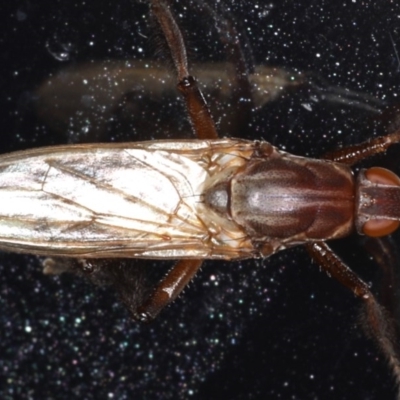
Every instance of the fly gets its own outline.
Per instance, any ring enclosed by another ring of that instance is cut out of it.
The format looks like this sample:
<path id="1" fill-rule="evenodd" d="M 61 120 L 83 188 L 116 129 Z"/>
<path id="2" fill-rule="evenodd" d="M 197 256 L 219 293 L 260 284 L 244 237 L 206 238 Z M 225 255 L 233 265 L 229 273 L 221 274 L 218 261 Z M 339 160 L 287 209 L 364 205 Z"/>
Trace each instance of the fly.
<path id="1" fill-rule="evenodd" d="M 31 150 L 0 156 L 0 249 L 49 256 L 83 259 L 84 269 L 92 271 L 99 267 L 98 259 L 109 257 L 180 259 L 148 297 L 131 312 L 136 319 L 148 321 L 156 317 L 160 311 L 177 297 L 197 272 L 205 259 L 231 260 L 266 257 L 291 246 L 303 245 L 324 270 L 355 294 L 365 304 L 366 316 L 372 335 L 387 358 L 396 378 L 400 383 L 400 361 L 393 342 L 394 325 L 365 282 L 356 274 L 331 250 L 325 241 L 347 236 L 353 231 L 373 237 L 388 235 L 398 228 L 400 219 L 400 178 L 390 171 L 377 167 L 361 170 L 356 178 L 350 167 L 366 158 L 385 151 L 393 144 L 400 142 L 400 131 L 330 153 L 322 160 L 295 156 L 279 150 L 267 142 L 225 138 L 219 140 L 216 126 L 195 78 L 189 72 L 184 41 L 179 28 L 166 2 L 159 0 L 150 0 L 150 8 L 166 40 L 177 75 L 177 87 L 185 102 L 189 119 L 198 140 L 159 141 L 119 144 L 63 146 Z M 238 127 L 242 123 L 241 118 L 248 114 L 251 103 L 251 84 L 241 51 L 234 28 L 228 24 L 225 39 L 235 66 L 234 82 L 238 85 Z"/>
<path id="2" fill-rule="evenodd" d="M 3 155 L 0 160 L 0 247 L 4 250 L 59 257 L 104 258 L 220 259 L 227 260 L 267 257 L 290 246 L 345 237 L 356 227 L 360 234 L 382 236 L 390 233 L 398 227 L 399 212 L 397 206 L 400 193 L 400 179 L 389 171 L 379 168 L 362 171 L 356 181 L 350 168 L 344 164 L 295 156 L 281 151 L 266 142 L 231 139 L 160 141 L 119 144 L 62 146 L 36 149 Z M 399 132 L 380 140 L 378 148 L 383 149 L 400 138 Z M 372 148 L 368 142 L 363 148 Z"/>

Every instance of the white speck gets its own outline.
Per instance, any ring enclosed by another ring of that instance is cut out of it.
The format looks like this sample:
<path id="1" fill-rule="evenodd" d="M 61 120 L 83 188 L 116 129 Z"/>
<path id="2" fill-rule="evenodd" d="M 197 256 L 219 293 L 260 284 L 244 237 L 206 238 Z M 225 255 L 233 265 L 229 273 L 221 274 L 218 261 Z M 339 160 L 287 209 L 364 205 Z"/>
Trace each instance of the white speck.
<path id="1" fill-rule="evenodd" d="M 308 103 L 303 103 L 302 106 L 303 107 L 308 111 L 312 111 L 312 108 L 310 104 Z"/>

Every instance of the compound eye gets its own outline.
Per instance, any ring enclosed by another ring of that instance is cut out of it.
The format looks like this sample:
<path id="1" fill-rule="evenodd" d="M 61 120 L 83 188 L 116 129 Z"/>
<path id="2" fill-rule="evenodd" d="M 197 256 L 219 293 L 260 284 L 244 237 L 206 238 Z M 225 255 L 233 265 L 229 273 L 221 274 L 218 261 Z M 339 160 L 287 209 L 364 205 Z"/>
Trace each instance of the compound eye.
<path id="1" fill-rule="evenodd" d="M 398 229 L 399 225 L 400 225 L 399 221 L 390 220 L 382 219 L 371 219 L 365 223 L 362 229 L 364 234 L 370 237 L 380 237 L 389 235 Z"/>
<path id="2" fill-rule="evenodd" d="M 396 186 L 400 187 L 400 178 L 396 174 L 389 170 L 384 168 L 378 167 L 371 167 L 365 171 L 365 177 L 372 183 L 392 186 Z"/>
<path id="3" fill-rule="evenodd" d="M 383 219 L 371 219 L 367 221 L 364 225 L 362 229 L 364 234 L 371 237 L 379 237 L 388 235 L 394 232 L 400 226 L 400 222 L 396 220 L 381 218 Z M 383 185 L 394 186 L 400 187 L 400 178 L 395 174 L 391 171 L 383 168 L 377 167 L 373 167 L 365 171 L 365 177 L 372 183 Z"/>

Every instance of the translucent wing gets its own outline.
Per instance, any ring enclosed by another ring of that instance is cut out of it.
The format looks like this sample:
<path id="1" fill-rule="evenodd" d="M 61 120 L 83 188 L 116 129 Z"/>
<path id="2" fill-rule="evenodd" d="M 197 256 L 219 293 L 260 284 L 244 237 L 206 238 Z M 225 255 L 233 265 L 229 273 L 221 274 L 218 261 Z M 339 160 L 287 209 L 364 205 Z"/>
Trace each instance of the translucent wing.
<path id="1" fill-rule="evenodd" d="M 83 257 L 214 258 L 233 258 L 242 257 L 251 250 L 251 245 L 243 242 L 244 233 L 233 224 L 220 228 L 202 202 L 203 188 L 215 170 L 219 170 L 222 164 L 237 165 L 243 162 L 243 155 L 251 152 L 251 142 L 219 140 L 211 142 L 202 141 L 148 142 L 129 144 L 67 146 L 39 149 L 2 156 L 0 162 L 0 247 L 8 250 L 48 255 Z"/>

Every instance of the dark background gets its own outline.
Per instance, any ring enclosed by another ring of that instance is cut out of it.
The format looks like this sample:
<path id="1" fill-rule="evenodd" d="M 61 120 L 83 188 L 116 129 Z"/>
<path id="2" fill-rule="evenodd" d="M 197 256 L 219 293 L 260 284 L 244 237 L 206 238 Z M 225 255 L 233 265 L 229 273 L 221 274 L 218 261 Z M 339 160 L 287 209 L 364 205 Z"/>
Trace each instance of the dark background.
<path id="1" fill-rule="evenodd" d="M 265 260 L 228 263 L 207 261 L 198 276 L 182 296 L 151 325 L 143 326 L 133 323 L 111 289 L 94 287 L 83 280 L 66 275 L 54 278 L 42 275 L 39 258 L 5 253 L 0 254 L 0 395 L 2 399 L 167 399 L 178 398 L 209 399 L 223 397 L 234 399 L 395 399 L 395 385 L 385 361 L 372 341 L 366 339 L 359 322 L 360 302 L 350 293 L 312 264 L 304 250 L 297 247 Z M 400 6 L 394 2 L 358 1 L 288 1 L 265 4 L 249 1 L 227 1 L 226 9 L 249 46 L 244 50 L 249 63 L 273 65 L 293 72 L 305 84 L 288 91 L 277 101 L 253 112 L 253 122 L 240 136 L 251 139 L 264 139 L 297 154 L 315 156 L 341 145 L 355 143 L 394 128 L 397 114 L 392 111 L 399 99 L 400 69 Z M 37 117 L 38 87 L 48 77 L 67 67 L 90 61 L 153 59 L 161 46 L 152 29 L 146 4 L 127 1 L 89 1 L 84 2 L 42 1 L 16 1 L 0 7 L 0 99 L 1 153 L 45 145 L 94 141 L 146 140 L 163 136 L 162 112 L 172 113 L 178 127 L 176 137 L 191 137 L 177 99 L 159 108 L 146 101 L 146 94 L 129 96 L 142 105 L 140 111 L 155 127 L 149 132 L 117 119 L 126 112 L 118 107 L 113 121 L 96 137 L 79 117 L 80 104 L 74 104 L 76 119 L 69 122 L 64 131 L 51 128 Z M 199 62 L 220 61 L 225 57 L 211 18 L 198 10 L 197 3 L 180 2 L 179 21 L 190 44 L 190 58 Z M 376 266 L 356 237 L 336 242 L 335 247 L 349 265 L 377 288 Z M 360 106 L 348 100 L 342 105 L 323 99 L 338 87 L 361 93 Z M 398 148 L 379 158 L 376 162 L 398 171 Z M 148 268 L 164 268 L 163 264 L 151 261 Z M 393 237 L 394 253 L 400 241 L 398 235 Z"/>

